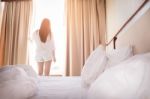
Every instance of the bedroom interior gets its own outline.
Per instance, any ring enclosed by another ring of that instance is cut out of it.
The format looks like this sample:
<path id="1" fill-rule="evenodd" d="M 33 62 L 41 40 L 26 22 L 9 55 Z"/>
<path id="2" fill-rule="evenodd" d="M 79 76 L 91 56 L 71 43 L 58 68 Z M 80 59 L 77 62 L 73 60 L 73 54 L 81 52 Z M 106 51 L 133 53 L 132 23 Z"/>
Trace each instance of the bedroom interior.
<path id="1" fill-rule="evenodd" d="M 67 39 L 66 58 L 66 65 L 65 76 L 60 77 L 46 76 L 38 76 L 31 66 L 27 65 L 26 53 L 21 53 L 27 51 L 26 46 L 27 35 L 24 34 L 29 33 L 30 23 L 30 19 L 32 15 L 32 0 L 1 0 L 6 3 L 4 6 L 4 10 L 0 10 L 1 25 L 0 40 L 0 99 L 150 99 L 150 78 L 149 80 L 150 72 L 150 45 L 149 47 L 150 39 L 150 17 L 150 0 L 85 0 L 65 0 L 66 8 L 65 16 L 66 26 Z M 21 19 L 20 20 L 13 17 L 9 18 L 10 14 Z M 9 13 L 5 11 L 16 11 L 16 13 Z M 8 42 L 15 43 L 10 45 L 9 46 Z M 20 37 L 15 38 L 14 34 Z M 21 15 L 19 11 L 24 11 Z M 12 37 L 16 39 L 8 40 Z M 20 7 L 21 10 L 18 10 L 17 7 Z M 8 31 L 7 29 L 12 29 L 12 31 Z M 7 19 L 7 23 L 3 24 Z M 21 24 L 25 22 L 25 26 Z M 12 28 L 9 24 L 13 24 Z M 16 23 L 21 20 L 22 20 L 20 23 Z M 23 40 L 18 43 L 20 39 Z M 9 49 L 6 50 L 7 46 Z M 20 55 L 23 57 L 25 58 L 21 58 Z M 11 9 L 8 7 L 12 7 Z M 23 20 L 24 18 L 27 20 Z"/>

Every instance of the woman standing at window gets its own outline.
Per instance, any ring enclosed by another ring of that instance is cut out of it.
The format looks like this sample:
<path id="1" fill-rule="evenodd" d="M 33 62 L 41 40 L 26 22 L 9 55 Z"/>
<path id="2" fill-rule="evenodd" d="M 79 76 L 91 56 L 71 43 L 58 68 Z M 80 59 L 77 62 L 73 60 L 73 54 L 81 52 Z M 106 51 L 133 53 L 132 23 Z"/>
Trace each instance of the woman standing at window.
<path id="1" fill-rule="evenodd" d="M 35 59 L 38 65 L 38 73 L 39 75 L 43 75 L 44 72 L 45 76 L 49 76 L 50 72 L 50 69 L 52 61 L 56 62 L 54 61 L 56 61 L 55 56 L 55 51 L 54 40 L 52 35 L 50 22 L 49 19 L 44 18 L 42 22 L 39 30 L 35 30 L 37 31 L 33 33 L 33 39 L 35 43 L 36 47 L 35 54 Z"/>

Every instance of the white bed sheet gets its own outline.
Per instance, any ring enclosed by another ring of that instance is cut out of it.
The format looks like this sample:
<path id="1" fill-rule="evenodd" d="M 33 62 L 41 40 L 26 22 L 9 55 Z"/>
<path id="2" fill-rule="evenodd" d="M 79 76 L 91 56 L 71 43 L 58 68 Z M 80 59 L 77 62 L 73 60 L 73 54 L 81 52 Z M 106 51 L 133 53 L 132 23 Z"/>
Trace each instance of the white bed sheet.
<path id="1" fill-rule="evenodd" d="M 38 90 L 36 95 L 30 98 L 31 99 L 86 99 L 86 94 L 88 89 L 84 88 L 81 84 L 81 78 L 79 77 L 51 77 L 52 76 L 48 77 L 43 76 L 38 78 Z"/>

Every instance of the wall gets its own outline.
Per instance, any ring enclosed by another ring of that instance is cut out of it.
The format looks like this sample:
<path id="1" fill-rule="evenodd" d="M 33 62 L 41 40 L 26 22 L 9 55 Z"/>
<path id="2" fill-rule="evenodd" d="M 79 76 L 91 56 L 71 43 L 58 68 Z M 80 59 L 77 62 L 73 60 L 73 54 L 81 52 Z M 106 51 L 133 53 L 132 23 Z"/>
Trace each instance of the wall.
<path id="1" fill-rule="evenodd" d="M 143 1 L 144 0 L 106 0 L 106 11 L 107 19 L 106 17 L 107 21 L 107 26 L 108 40 L 111 39 L 111 38 L 123 24 L 134 12 L 140 5 Z"/>
<path id="2" fill-rule="evenodd" d="M 118 36 L 118 40 L 116 44 L 116 45 L 121 46 L 121 45 L 125 45 L 129 44 L 134 46 L 134 52 L 137 53 L 150 52 L 150 8 L 140 19 L 133 24 L 133 26 L 129 28 L 126 32 L 122 33 Z"/>
<path id="3" fill-rule="evenodd" d="M 135 48 L 135 53 L 141 53 L 145 52 L 150 51 L 150 48 L 148 43 L 150 42 L 150 27 L 149 29 L 150 23 L 150 9 L 148 9 L 144 14 L 140 16 L 138 20 L 136 20 L 133 24 L 128 27 L 128 29 L 124 31 L 120 34 L 119 35 L 117 41 L 117 47 L 120 46 L 128 45 L 129 44 L 134 46 Z M 142 3 L 145 0 L 106 0 L 106 4 L 107 26 L 107 41 L 109 41 L 119 29 L 123 24 L 135 11 Z M 108 50 L 112 49 L 112 46 L 110 46 L 109 45 Z"/>

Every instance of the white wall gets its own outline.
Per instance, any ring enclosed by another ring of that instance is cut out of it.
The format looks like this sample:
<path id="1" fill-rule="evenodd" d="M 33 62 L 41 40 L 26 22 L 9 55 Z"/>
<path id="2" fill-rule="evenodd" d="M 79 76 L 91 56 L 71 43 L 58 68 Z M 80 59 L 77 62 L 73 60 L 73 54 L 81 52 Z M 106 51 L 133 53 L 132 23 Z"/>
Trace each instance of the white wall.
<path id="1" fill-rule="evenodd" d="M 106 21 L 107 25 L 107 30 L 108 36 L 107 34 L 107 38 L 109 41 L 112 37 L 125 22 L 136 10 L 141 4 L 144 0 L 106 0 L 106 12 L 107 18 L 106 16 L 107 23 Z"/>
<path id="2" fill-rule="evenodd" d="M 126 31 L 121 32 L 121 34 L 119 34 L 117 42 L 117 46 L 122 46 L 130 44 L 130 45 L 134 45 L 136 48 L 136 53 L 138 53 L 145 52 L 150 50 L 148 43 L 150 43 L 150 27 L 149 29 L 150 23 L 150 9 L 148 9 L 145 13 L 140 16 L 132 25 L 130 25 Z M 106 8 L 107 32 L 107 41 L 109 41 L 119 29 L 124 23 L 136 10 L 142 4 L 144 0 L 106 0 Z M 109 46 L 107 50 L 112 49 L 112 46 Z"/>

